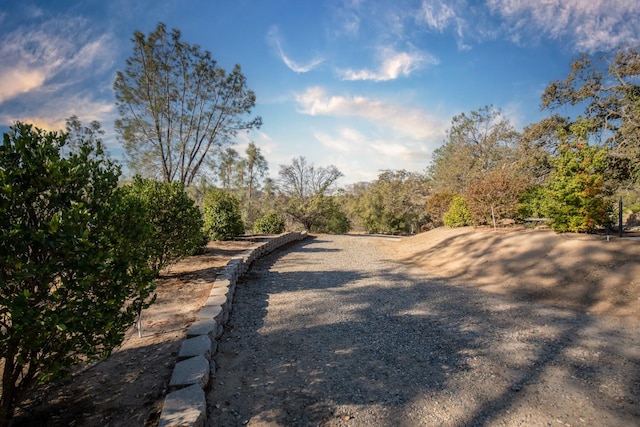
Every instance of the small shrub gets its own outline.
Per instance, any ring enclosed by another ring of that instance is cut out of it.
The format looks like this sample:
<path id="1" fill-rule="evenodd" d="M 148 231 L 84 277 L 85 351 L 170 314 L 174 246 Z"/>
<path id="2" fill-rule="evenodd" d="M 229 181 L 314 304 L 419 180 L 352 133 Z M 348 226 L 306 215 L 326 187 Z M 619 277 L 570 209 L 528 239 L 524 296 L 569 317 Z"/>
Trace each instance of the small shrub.
<path id="1" fill-rule="evenodd" d="M 445 214 L 443 219 L 446 226 L 451 227 L 461 227 L 471 225 L 472 221 L 471 213 L 468 208 L 466 202 L 462 196 L 455 196 L 452 200 L 449 210 Z"/>
<path id="2" fill-rule="evenodd" d="M 239 200 L 231 194 L 219 189 L 214 189 L 207 192 L 204 199 L 203 204 L 204 228 L 206 233 L 214 240 L 230 240 L 244 232 L 244 227 L 241 216 Z"/>
<path id="3" fill-rule="evenodd" d="M 253 229 L 254 233 L 271 234 L 279 234 L 284 232 L 285 228 L 285 223 L 281 215 L 274 211 L 272 211 L 259 218 L 254 222 Z"/>
<path id="4" fill-rule="evenodd" d="M 150 251 L 150 265 L 157 273 L 164 267 L 186 256 L 193 255 L 207 242 L 203 237 L 203 221 L 201 212 L 179 183 L 173 183 L 159 182 L 136 177 L 133 182 L 124 187 L 129 193 L 140 200 L 146 208 L 146 219 L 152 226 L 153 232 L 150 240 L 145 245 Z"/>

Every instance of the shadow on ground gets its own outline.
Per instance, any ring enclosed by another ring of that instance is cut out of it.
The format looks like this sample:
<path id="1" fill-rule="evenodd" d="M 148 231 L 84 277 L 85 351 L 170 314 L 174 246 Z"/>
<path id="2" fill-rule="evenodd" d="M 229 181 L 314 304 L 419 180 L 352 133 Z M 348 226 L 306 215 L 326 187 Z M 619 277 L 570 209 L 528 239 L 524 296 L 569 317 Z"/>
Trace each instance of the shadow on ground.
<path id="1" fill-rule="evenodd" d="M 579 399 L 598 399 L 583 415 L 587 421 L 593 412 L 609 420 L 609 425 L 632 425 L 640 416 L 640 354 L 618 347 L 624 339 L 615 329 L 604 329 L 586 314 L 524 301 L 526 293 L 508 297 L 491 295 L 463 286 L 454 286 L 445 280 L 424 280 L 397 264 L 374 270 L 338 265 L 327 268 L 315 255 L 340 252 L 330 238 L 310 239 L 260 260 L 238 285 L 231 319 L 216 356 L 219 371 L 209 396 L 211 425 L 374 425 L 403 426 L 426 425 L 474 426 L 498 423 L 525 410 L 538 411 L 544 419 L 563 418 L 563 407 L 544 394 L 545 387 L 567 388 L 565 393 Z M 376 419 L 368 419 L 367 408 L 376 408 Z M 585 288 L 582 298 L 588 303 L 592 288 Z M 543 406 L 523 409 L 533 401 Z M 343 235 L 339 239 L 363 239 Z M 376 262 L 367 258 L 355 262 Z"/>

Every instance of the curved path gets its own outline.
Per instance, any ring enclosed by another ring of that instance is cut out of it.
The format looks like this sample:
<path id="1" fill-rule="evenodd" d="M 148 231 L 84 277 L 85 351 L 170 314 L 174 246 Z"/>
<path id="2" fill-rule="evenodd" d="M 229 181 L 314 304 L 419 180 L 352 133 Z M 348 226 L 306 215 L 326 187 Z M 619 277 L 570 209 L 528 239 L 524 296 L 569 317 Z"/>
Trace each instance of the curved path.
<path id="1" fill-rule="evenodd" d="M 210 426 L 443 426 L 526 425 L 577 426 L 581 425 L 634 426 L 640 425 L 640 334 L 621 325 L 574 312 L 525 301 L 519 301 L 429 278 L 423 273 L 386 259 L 376 248 L 382 237 L 360 236 L 318 236 L 260 259 L 237 285 L 230 322 L 220 342 L 216 359 L 218 369 L 208 396 Z"/>

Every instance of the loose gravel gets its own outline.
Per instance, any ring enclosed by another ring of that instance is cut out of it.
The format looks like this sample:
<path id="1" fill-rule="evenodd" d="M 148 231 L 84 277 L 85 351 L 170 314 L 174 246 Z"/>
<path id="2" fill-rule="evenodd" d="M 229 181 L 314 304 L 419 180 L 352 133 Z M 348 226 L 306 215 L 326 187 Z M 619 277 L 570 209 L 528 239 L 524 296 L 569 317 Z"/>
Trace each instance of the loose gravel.
<path id="1" fill-rule="evenodd" d="M 232 315 L 216 354 L 217 371 L 208 398 L 210 426 L 640 426 L 640 333 L 615 320 L 599 318 L 530 301 L 514 299 L 427 277 L 427 273 L 387 260 L 377 249 L 376 240 L 382 236 L 320 236 L 284 249 L 259 260 L 237 285 Z"/>

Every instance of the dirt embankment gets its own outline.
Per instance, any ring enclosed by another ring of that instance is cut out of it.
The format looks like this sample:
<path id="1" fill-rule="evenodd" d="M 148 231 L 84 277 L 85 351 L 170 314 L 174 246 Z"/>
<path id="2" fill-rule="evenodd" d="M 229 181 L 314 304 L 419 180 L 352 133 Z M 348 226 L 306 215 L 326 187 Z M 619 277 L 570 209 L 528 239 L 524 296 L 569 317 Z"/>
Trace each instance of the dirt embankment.
<path id="1" fill-rule="evenodd" d="M 598 235 L 562 234 L 539 230 L 496 230 L 465 228 L 440 228 L 394 242 L 385 242 L 384 249 L 394 259 L 423 269 L 426 274 L 449 279 L 491 292 L 514 295 L 523 299 L 532 299 L 559 306 L 596 314 L 619 317 L 629 321 L 640 321 L 640 239 Z"/>

